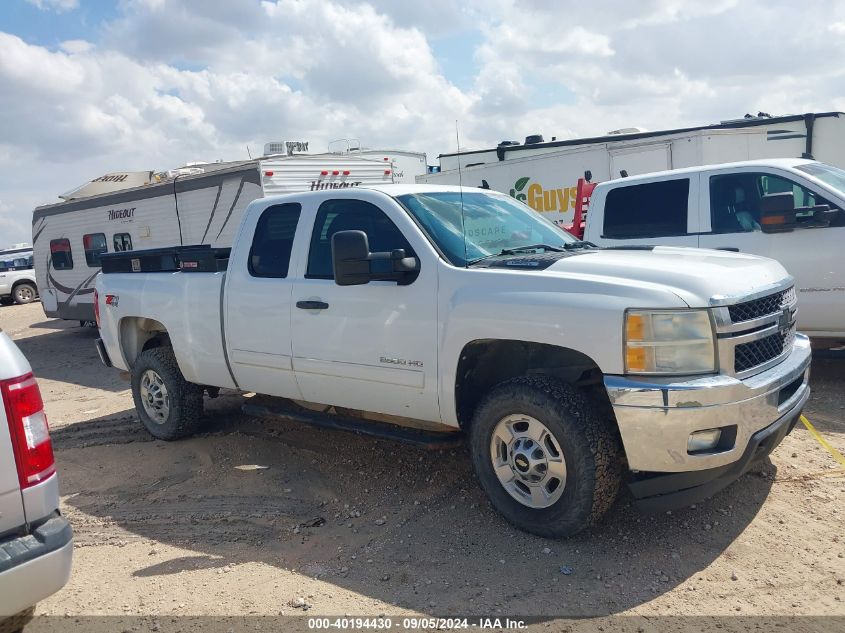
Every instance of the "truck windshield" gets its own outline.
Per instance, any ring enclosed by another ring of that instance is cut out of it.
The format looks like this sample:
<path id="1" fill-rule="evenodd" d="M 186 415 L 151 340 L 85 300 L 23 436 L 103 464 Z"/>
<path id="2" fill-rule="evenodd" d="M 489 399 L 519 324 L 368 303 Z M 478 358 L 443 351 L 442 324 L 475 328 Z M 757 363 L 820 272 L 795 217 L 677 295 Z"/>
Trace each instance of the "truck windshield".
<path id="1" fill-rule="evenodd" d="M 506 195 L 474 191 L 461 193 L 457 191 L 437 192 L 401 195 L 396 197 L 410 212 L 452 264 L 462 267 L 476 260 L 523 248 L 542 249 L 544 244 L 551 250 L 556 250 L 577 241 L 572 235 L 540 216 L 536 211 Z"/>
<path id="2" fill-rule="evenodd" d="M 818 179 L 837 190 L 845 194 L 845 171 L 836 167 L 823 163 L 809 163 L 807 164 L 797 165 L 795 168 Z"/>

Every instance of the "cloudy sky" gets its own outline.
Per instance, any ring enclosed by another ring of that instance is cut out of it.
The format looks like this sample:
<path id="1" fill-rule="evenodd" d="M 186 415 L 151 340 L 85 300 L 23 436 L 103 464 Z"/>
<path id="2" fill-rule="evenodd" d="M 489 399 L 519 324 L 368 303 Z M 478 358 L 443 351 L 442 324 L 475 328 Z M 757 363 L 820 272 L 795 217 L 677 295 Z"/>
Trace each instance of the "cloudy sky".
<path id="1" fill-rule="evenodd" d="M 482 147 L 535 132 L 560 138 L 591 135 L 630 125 L 656 129 L 710 123 L 761 110 L 775 114 L 845 109 L 845 1 L 738 0 L 680 1 L 427 0 L 423 2 L 334 0 L 2 0 L 0 7 L 0 246 L 30 239 L 30 214 L 35 205 L 58 200 L 56 195 L 108 171 L 171 168 L 190 160 L 241 159 L 270 140 L 308 140 L 313 151 L 322 151 L 333 138 L 355 137 L 369 146 L 426 151 L 432 164 L 440 152 L 455 151 L 455 120 L 459 120 L 462 146 Z"/>

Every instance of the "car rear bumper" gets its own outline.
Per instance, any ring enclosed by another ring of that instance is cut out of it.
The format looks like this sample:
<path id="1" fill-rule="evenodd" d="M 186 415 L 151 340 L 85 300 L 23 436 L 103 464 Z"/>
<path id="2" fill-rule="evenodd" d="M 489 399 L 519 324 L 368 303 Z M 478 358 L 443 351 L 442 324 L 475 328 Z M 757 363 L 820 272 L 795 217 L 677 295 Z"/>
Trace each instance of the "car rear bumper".
<path id="1" fill-rule="evenodd" d="M 56 513 L 32 530 L 30 534 L 0 540 L 0 617 L 16 615 L 58 591 L 67 583 L 71 572 L 73 545 L 71 525 L 65 519 Z"/>

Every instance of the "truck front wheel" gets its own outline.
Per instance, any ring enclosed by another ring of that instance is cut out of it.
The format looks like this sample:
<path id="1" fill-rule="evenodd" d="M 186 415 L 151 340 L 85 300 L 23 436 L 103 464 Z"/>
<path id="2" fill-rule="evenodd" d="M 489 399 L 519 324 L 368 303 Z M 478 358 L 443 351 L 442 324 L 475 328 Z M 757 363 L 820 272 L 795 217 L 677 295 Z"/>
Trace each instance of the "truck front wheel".
<path id="1" fill-rule="evenodd" d="M 485 397 L 476 410 L 470 429 L 470 444 L 474 467 L 480 483 L 495 507 L 508 521 L 525 531 L 545 537 L 563 537 L 570 536 L 597 522 L 612 504 L 617 494 L 621 480 L 618 441 L 598 417 L 585 396 L 572 386 L 547 376 L 523 376 L 500 384 Z"/>
<path id="2" fill-rule="evenodd" d="M 164 440 L 174 440 L 189 436 L 197 430 L 202 422 L 203 404 L 203 391 L 201 386 L 186 381 L 179 368 L 171 348 L 163 346 L 145 350 L 137 358 L 131 372 L 131 383 L 134 402 L 139 416 L 146 429 L 156 438 Z"/>

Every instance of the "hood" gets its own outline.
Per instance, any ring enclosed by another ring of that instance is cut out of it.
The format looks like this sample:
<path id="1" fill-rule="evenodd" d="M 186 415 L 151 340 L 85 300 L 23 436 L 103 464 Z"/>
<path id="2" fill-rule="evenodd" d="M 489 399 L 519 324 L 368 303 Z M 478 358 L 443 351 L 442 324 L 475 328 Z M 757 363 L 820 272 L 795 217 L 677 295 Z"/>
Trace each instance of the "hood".
<path id="1" fill-rule="evenodd" d="M 599 275 L 606 278 L 614 278 L 618 283 L 635 285 L 639 283 L 657 284 L 673 292 L 691 307 L 706 307 L 711 305 L 713 299 L 739 298 L 782 284 L 789 276 L 781 264 L 771 259 L 752 255 L 708 249 L 658 246 L 644 249 L 608 249 L 584 251 L 580 256 L 561 258 L 543 272 L 564 275 Z"/>

